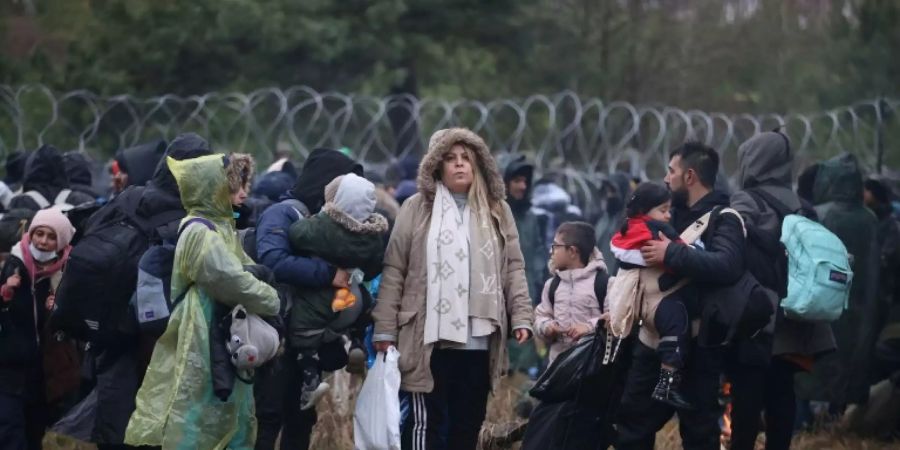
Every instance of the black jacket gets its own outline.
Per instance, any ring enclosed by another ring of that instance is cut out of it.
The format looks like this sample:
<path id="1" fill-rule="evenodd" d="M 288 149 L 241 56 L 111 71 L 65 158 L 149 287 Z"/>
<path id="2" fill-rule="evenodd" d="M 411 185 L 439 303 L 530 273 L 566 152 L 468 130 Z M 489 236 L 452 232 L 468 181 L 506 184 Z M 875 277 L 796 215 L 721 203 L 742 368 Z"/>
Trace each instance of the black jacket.
<path id="1" fill-rule="evenodd" d="M 16 289 L 12 298 L 9 302 L 0 301 L 0 392 L 21 395 L 36 395 L 43 387 L 32 378 L 41 374 L 42 356 L 39 341 L 40 331 L 44 326 L 47 316 L 44 304 L 50 289 L 50 278 L 42 279 L 35 284 L 33 294 L 30 287 L 32 282 L 24 263 L 17 256 L 9 256 L 0 273 L 0 284 L 4 283 L 17 270 L 21 278 L 21 285 Z"/>
<path id="2" fill-rule="evenodd" d="M 164 159 L 167 151 L 166 142 L 163 140 L 158 140 L 121 150 L 115 155 L 115 159 L 119 165 L 120 169 L 128 175 L 128 185 L 142 186 L 152 179 L 159 162 Z"/>
<path id="3" fill-rule="evenodd" d="M 700 251 L 683 244 L 671 243 L 667 250 L 663 264 L 680 275 L 690 277 L 702 294 L 702 290 L 735 283 L 744 273 L 744 232 L 740 220 L 732 214 L 721 214 L 711 220 L 710 225 L 701 237 L 705 249 Z M 672 222 L 677 231 L 682 232 L 692 223 L 717 206 L 728 207 L 730 198 L 724 193 L 713 191 L 705 196 L 690 208 L 675 210 Z M 684 299 L 689 313 L 694 318 L 699 317 L 701 304 L 695 299 Z"/>

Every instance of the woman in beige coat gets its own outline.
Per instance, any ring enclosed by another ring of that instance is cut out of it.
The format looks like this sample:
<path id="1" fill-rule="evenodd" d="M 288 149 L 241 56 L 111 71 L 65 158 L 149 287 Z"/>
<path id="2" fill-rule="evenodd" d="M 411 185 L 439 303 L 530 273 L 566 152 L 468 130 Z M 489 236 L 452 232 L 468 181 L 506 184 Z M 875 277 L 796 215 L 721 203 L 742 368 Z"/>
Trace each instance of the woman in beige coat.
<path id="1" fill-rule="evenodd" d="M 428 152 L 420 165 L 417 182 L 419 192 L 403 204 L 386 251 L 382 283 L 374 313 L 376 347 L 380 352 L 395 344 L 400 353 L 401 389 L 411 393 L 410 413 L 402 431 L 403 449 L 474 449 L 486 411 L 487 397 L 494 383 L 505 373 L 508 363 L 505 343 L 510 329 L 520 344 L 532 336 L 533 315 L 515 221 L 505 199 L 505 185 L 494 160 L 483 140 L 471 131 L 458 128 L 438 131 L 431 138 Z M 438 443 L 446 436 L 446 445 Z"/>

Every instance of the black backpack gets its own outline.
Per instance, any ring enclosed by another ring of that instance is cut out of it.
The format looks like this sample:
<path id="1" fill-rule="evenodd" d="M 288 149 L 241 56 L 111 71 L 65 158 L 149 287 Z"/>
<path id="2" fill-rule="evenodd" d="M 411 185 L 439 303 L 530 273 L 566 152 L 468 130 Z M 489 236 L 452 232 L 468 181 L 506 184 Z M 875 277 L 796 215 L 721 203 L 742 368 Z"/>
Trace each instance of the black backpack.
<path id="1" fill-rule="evenodd" d="M 137 334 L 138 329 L 135 316 L 128 306 L 136 288 L 139 261 L 148 248 L 151 241 L 157 238 L 156 228 L 183 217 L 185 211 L 173 210 L 148 219 L 137 217 L 135 213 L 137 201 L 130 201 L 124 193 L 106 207 L 113 210 L 99 211 L 97 215 L 104 215 L 104 221 L 90 220 L 85 234 L 81 240 L 71 251 L 56 299 L 56 307 L 51 317 L 51 326 L 81 340 L 87 340 L 99 346 L 114 342 L 123 335 L 132 336 Z M 139 195 L 140 190 L 131 191 L 132 198 Z"/>
<path id="2" fill-rule="evenodd" d="M 751 272 L 761 285 L 777 293 L 779 299 L 787 297 L 788 275 L 788 258 L 786 250 L 781 241 L 781 224 L 773 230 L 764 230 L 754 226 L 748 226 L 745 250 L 745 261 L 747 269 Z M 758 210 L 773 209 L 781 223 L 786 215 L 797 213 L 786 206 L 774 196 L 763 190 L 751 188 L 745 191 L 756 203 Z"/>
<path id="3" fill-rule="evenodd" d="M 601 309 L 602 311 L 607 291 L 607 285 L 609 278 L 608 274 L 604 271 L 598 271 L 595 277 L 594 284 L 594 291 Z M 548 290 L 548 299 L 552 307 L 555 306 L 555 293 L 561 283 L 561 279 L 558 275 L 554 275 Z"/>

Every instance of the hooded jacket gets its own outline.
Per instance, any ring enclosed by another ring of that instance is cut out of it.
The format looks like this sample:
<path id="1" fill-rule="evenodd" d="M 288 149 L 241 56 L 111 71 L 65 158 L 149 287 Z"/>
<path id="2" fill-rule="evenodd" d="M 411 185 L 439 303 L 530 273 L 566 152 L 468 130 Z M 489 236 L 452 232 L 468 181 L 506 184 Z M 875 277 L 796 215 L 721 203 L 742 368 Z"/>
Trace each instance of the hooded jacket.
<path id="1" fill-rule="evenodd" d="M 487 146 L 479 136 L 467 129 L 455 128 L 438 131 L 431 138 L 427 155 L 423 158 L 417 177 L 418 192 L 403 204 L 386 251 L 378 301 L 373 312 L 375 340 L 389 340 L 395 342 L 400 353 L 401 389 L 412 392 L 431 392 L 434 384 L 430 366 L 433 344 L 424 344 L 427 275 L 425 239 L 428 233 L 438 174 L 443 155 L 456 143 L 463 142 L 474 149 L 479 170 L 484 178 L 488 201 L 498 207 L 492 208 L 492 216 L 500 238 L 503 258 L 500 283 L 506 308 L 501 308 L 500 332 L 491 335 L 489 348 L 490 356 L 490 376 L 495 385 L 508 368 L 506 340 L 511 329 L 531 328 L 533 319 L 523 256 L 519 244 L 519 238 L 512 212 L 505 200 L 505 185 Z"/>
<path id="2" fill-rule="evenodd" d="M 71 188 L 69 182 L 62 154 L 57 148 L 50 145 L 44 145 L 27 156 L 23 179 L 22 194 L 16 195 L 10 202 L 9 209 L 21 208 L 30 209 L 36 211 L 41 209 L 36 201 L 24 193 L 34 191 L 41 194 L 51 205 L 62 190 Z M 94 202 L 94 198 L 81 192 L 73 191 L 69 195 L 65 202 L 71 205 L 79 205 L 85 203 Z"/>
<path id="3" fill-rule="evenodd" d="M 778 200 L 790 211 L 796 212 L 801 210 L 801 199 L 791 190 L 793 157 L 787 137 L 777 132 L 766 132 L 757 135 L 742 144 L 738 150 L 738 185 L 740 189 L 731 196 L 731 207 L 741 214 L 748 229 L 756 228 L 768 233 L 780 234 L 783 219 L 773 207 L 764 201 L 760 203 L 746 189 L 759 189 Z M 824 323 L 794 321 L 784 317 L 783 310 L 779 309 L 775 316 L 774 340 L 770 348 L 759 340 L 756 345 L 764 345 L 763 352 L 767 354 L 815 356 L 834 349 L 835 345 L 833 336 L 829 325 Z"/>
<path id="4" fill-rule="evenodd" d="M 254 415 L 252 385 L 237 382 L 230 397 L 224 402 L 215 397 L 212 386 L 209 333 L 213 320 L 213 307 L 216 302 L 230 306 L 243 305 L 249 313 L 264 316 L 276 315 L 279 310 L 279 299 L 274 289 L 243 269 L 243 265 L 253 263 L 243 251 L 234 228 L 226 168 L 226 158 L 220 153 L 182 161 L 168 160 L 169 167 L 178 183 L 183 205 L 188 213 L 184 220 L 199 216 L 215 224 L 215 231 L 196 223 L 186 227 L 179 239 L 173 264 L 172 292 L 188 292 L 173 311 L 166 330 L 157 342 L 147 372 L 136 399 L 137 408 L 129 420 L 125 442 L 131 445 L 160 445 L 164 448 L 249 449 L 254 445 L 256 421 Z"/>
<path id="5" fill-rule="evenodd" d="M 516 224 L 519 235 L 520 245 L 525 261 L 527 279 L 529 286 L 529 294 L 534 302 L 540 302 L 541 283 L 545 278 L 545 269 L 548 256 L 545 243 L 546 216 L 539 218 L 531 209 L 531 193 L 533 180 L 534 166 L 527 162 L 525 155 L 515 155 L 510 158 L 504 169 L 504 182 L 507 186 L 514 177 L 524 175 L 528 186 L 523 200 L 508 199 Z"/>
<path id="6" fill-rule="evenodd" d="M 281 202 L 267 208 L 258 219 L 256 234 L 256 241 L 258 261 L 272 270 L 277 282 L 306 287 L 323 287 L 330 286 L 337 270 L 321 259 L 295 255 L 292 251 L 289 236 L 289 231 L 292 224 L 310 215 L 318 213 L 325 201 L 324 191 L 326 185 L 338 176 L 348 173 L 362 174 L 362 167 L 351 159 L 338 151 L 326 149 L 316 149 L 310 154 L 292 191 L 281 198 Z M 298 199 L 300 206 L 294 204 Z"/>
<path id="7" fill-rule="evenodd" d="M 84 153 L 76 151 L 70 151 L 63 155 L 66 173 L 69 179 L 71 190 L 80 192 L 95 198 L 102 197 L 93 187 L 93 175 L 91 169 L 91 162 Z"/>
<path id="8" fill-rule="evenodd" d="M 847 153 L 820 163 L 813 187 L 813 196 L 820 222 L 841 239 L 851 257 L 851 265 L 854 275 L 847 308 L 838 320 L 831 324 L 837 346 L 837 351 L 818 360 L 813 369 L 813 385 L 808 385 L 799 393 L 802 398 L 835 402 L 839 404 L 862 403 L 867 400 L 869 392 L 869 376 L 880 319 L 878 315 L 881 310 L 878 297 L 879 283 L 880 255 L 877 242 L 877 220 L 873 213 L 863 206 L 863 177 L 855 157 Z"/>
<path id="9" fill-rule="evenodd" d="M 559 335 L 551 337 L 547 335 L 547 329 L 552 323 L 558 326 L 564 331 L 577 324 L 588 323 L 595 328 L 602 312 L 601 307 L 605 299 L 598 299 L 595 290 L 595 277 L 604 275 L 607 269 L 602 254 L 596 248 L 588 264 L 583 268 L 567 270 L 555 271 L 554 275 L 560 276 L 560 283 L 554 295 L 554 304 L 550 304 L 549 293 L 553 278 L 547 280 L 543 288 L 540 302 L 535 311 L 535 328 L 536 334 L 542 337 L 550 346 L 549 359 L 548 364 L 552 362 L 559 354 L 575 344 L 575 340 L 563 335 Z"/>
<path id="10" fill-rule="evenodd" d="M 125 172 L 128 176 L 128 185 L 139 186 L 144 186 L 152 177 L 158 164 L 163 158 L 166 152 L 167 146 L 165 140 L 158 140 L 121 150 L 115 154 L 115 158 L 121 170 Z"/>

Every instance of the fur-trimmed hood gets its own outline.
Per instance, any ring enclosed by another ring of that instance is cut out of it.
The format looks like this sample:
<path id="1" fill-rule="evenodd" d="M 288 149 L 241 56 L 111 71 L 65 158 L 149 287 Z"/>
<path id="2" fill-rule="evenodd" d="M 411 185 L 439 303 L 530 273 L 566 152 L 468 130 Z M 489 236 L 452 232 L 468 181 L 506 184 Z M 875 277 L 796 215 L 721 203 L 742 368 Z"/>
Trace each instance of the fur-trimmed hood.
<path id="1" fill-rule="evenodd" d="M 226 174 L 229 186 L 230 192 L 237 192 L 243 186 L 252 186 L 253 177 L 255 172 L 255 163 L 253 159 L 249 154 L 239 153 L 233 153 L 228 156 L 229 165 L 226 168 Z"/>
<path id="2" fill-rule="evenodd" d="M 326 215 L 347 230 L 353 233 L 364 234 L 383 234 L 387 233 L 389 227 L 387 219 L 379 213 L 373 213 L 364 221 L 360 223 L 339 209 L 332 203 L 326 203 L 323 207 L 321 212 Z"/>
<path id="3" fill-rule="evenodd" d="M 500 173 L 495 160 L 483 139 L 472 131 L 464 128 L 451 128 L 437 131 L 431 137 L 427 152 L 420 165 L 417 178 L 417 185 L 419 193 L 423 195 L 428 203 L 433 202 L 436 191 L 436 182 L 439 177 L 440 166 L 443 156 L 454 144 L 463 143 L 473 148 L 477 158 L 476 162 L 484 179 L 490 203 L 504 201 L 506 197 L 504 180 Z"/>

